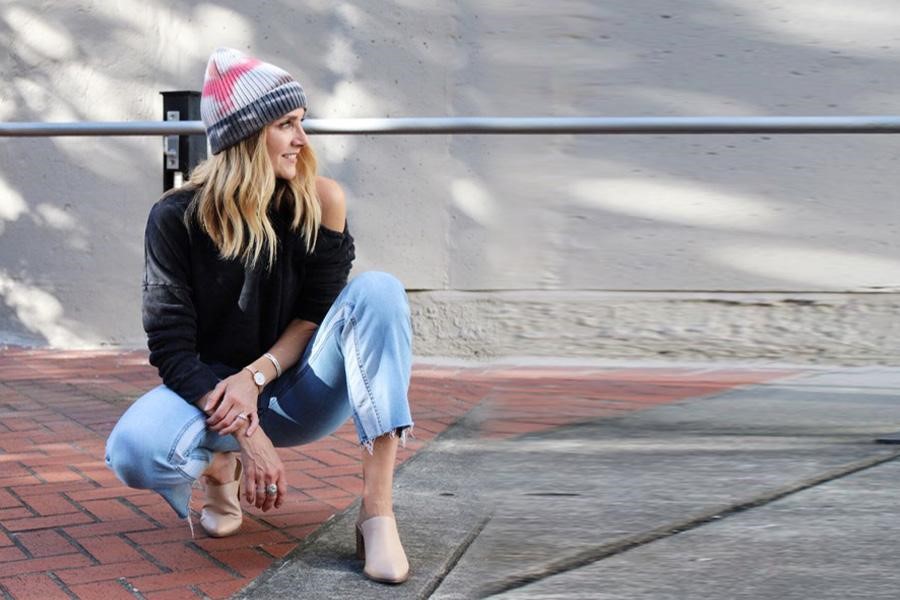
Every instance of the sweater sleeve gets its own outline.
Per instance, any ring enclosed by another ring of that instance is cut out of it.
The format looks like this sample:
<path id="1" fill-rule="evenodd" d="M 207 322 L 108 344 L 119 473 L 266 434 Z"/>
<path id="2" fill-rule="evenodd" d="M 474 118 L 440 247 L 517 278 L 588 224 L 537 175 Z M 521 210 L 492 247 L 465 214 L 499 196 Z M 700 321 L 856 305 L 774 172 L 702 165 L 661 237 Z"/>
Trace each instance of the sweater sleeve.
<path id="1" fill-rule="evenodd" d="M 354 240 L 345 221 L 345 230 L 341 233 L 323 227 L 319 227 L 317 240 L 313 253 L 307 256 L 305 275 L 297 303 L 296 318 L 320 324 L 338 295 L 346 285 L 355 255 Z"/>
<path id="2" fill-rule="evenodd" d="M 176 208 L 158 202 L 150 212 L 145 233 L 145 268 L 143 281 L 142 316 L 143 326 L 148 337 L 149 362 L 158 369 L 164 384 L 189 402 L 194 403 L 216 385 L 219 379 L 207 365 L 200 361 L 197 352 L 197 317 L 192 296 L 190 270 L 190 244 L 187 230 L 182 220 L 182 213 Z"/>

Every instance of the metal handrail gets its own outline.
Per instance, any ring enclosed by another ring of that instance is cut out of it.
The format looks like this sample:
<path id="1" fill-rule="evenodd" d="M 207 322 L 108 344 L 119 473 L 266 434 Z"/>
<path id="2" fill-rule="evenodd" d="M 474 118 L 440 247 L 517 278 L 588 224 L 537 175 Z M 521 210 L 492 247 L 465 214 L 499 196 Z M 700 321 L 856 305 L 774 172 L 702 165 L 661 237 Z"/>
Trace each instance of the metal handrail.
<path id="1" fill-rule="evenodd" d="M 900 133 L 900 116 L 791 116 L 737 117 L 720 116 L 716 117 L 425 117 L 334 119 L 308 119 L 303 124 L 308 133 L 322 135 L 353 134 L 697 134 L 701 133 L 732 134 L 762 133 L 773 134 L 841 134 Z M 125 121 L 121 122 L 0 122 L 0 137 L 101 136 L 144 136 L 205 134 L 202 121 Z"/>

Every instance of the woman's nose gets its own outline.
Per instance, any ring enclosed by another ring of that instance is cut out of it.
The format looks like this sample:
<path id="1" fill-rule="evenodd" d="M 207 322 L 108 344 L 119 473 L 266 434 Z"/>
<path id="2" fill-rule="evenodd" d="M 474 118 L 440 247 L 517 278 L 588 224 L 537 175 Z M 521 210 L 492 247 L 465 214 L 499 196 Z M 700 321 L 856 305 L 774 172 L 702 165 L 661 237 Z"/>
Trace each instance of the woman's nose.
<path id="1" fill-rule="evenodd" d="M 294 137 L 292 141 L 294 145 L 300 146 L 304 146 L 308 143 L 308 139 L 306 134 L 301 124 L 295 131 Z"/>

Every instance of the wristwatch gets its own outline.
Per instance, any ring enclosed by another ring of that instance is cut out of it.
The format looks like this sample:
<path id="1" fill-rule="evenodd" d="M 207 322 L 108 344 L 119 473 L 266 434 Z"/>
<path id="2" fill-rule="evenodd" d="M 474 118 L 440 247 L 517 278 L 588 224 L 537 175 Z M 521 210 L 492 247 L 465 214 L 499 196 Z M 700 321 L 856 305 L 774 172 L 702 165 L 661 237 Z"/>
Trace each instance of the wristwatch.
<path id="1" fill-rule="evenodd" d="M 267 381 L 265 374 L 261 371 L 249 365 L 244 367 L 244 369 L 249 371 L 252 375 L 254 383 L 256 384 L 260 391 L 266 385 Z"/>

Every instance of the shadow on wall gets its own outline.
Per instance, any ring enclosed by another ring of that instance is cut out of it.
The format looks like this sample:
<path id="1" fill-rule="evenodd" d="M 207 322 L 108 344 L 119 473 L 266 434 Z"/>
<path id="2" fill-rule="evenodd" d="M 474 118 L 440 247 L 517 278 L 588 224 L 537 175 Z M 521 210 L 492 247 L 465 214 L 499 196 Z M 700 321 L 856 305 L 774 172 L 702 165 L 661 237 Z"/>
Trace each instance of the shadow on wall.
<path id="1" fill-rule="evenodd" d="M 0 93 L 0 119 L 7 121 L 159 119 L 159 89 L 199 89 L 205 59 L 214 46 L 232 45 L 278 63 L 298 76 L 310 93 L 312 116 L 493 115 L 840 114 L 891 112 L 898 91 L 890 49 L 900 17 L 880 0 L 847 3 L 804 0 L 777 6 L 726 0 L 701 0 L 672 8 L 671 3 L 461 2 L 425 5 L 407 0 L 377 2 L 269 1 L 248 6 L 237 1 L 203 3 L 182 11 L 177 3 L 148 0 L 45 2 L 39 12 L 29 2 L 0 1 L 0 32 L 9 50 L 0 60 L 7 77 Z M 415 289 L 833 290 L 877 287 L 900 283 L 899 219 L 893 198 L 898 170 L 891 139 L 856 136 L 632 136 L 362 138 L 345 136 L 315 140 L 325 174 L 343 181 L 361 248 L 359 269 L 379 266 L 396 272 Z M 140 344 L 139 296 L 143 225 L 147 211 L 160 193 L 160 140 L 153 138 L 19 138 L 0 141 L 0 297 L 0 331 L 49 345 Z M 405 214 L 389 243 L 382 240 L 394 214 Z"/>
<path id="2" fill-rule="evenodd" d="M 595 234 L 586 251 L 600 267 L 588 282 L 570 266 L 562 281 L 571 284 L 577 277 L 594 289 L 861 291 L 896 289 L 900 281 L 900 212 L 893 197 L 897 182 L 896 138 L 888 136 L 743 136 L 717 135 L 571 139 L 567 152 L 583 167 L 581 175 L 565 187 L 571 200 L 567 236 L 583 240 Z M 570 89 L 579 103 L 603 95 L 604 114 L 696 114 L 892 114 L 896 104 L 884 101 L 897 93 L 896 61 L 891 50 L 900 16 L 884 2 L 872 1 L 850 6 L 836 2 L 808 2 L 760 5 L 720 0 L 694 3 L 653 14 L 632 5 L 623 6 L 600 37 L 632 47 L 644 73 L 641 82 L 627 81 L 625 72 Z M 590 176 L 585 156 L 605 158 Z M 578 266 L 573 251 L 565 264 Z M 624 256 L 616 250 L 630 247 L 635 251 Z"/>
<path id="3" fill-rule="evenodd" d="M 100 143 L 91 139 L 13 138 L 3 140 L 0 169 L 0 291 L 9 312 L 3 316 L 3 327 L 13 340 L 69 346 L 93 345 L 101 341 L 99 334 L 75 317 L 80 311 L 67 303 L 66 290 L 72 288 L 71 279 L 109 272 L 135 250 L 127 247 L 111 251 L 103 241 L 127 220 L 108 204 L 100 205 L 91 190 L 99 179 L 111 190 L 121 187 L 128 174 L 139 172 L 148 161 L 131 141 L 111 137 Z M 120 114 L 125 108 L 125 95 L 114 93 L 132 83 L 126 79 L 115 80 L 113 71 L 95 67 L 95 53 L 108 49 L 125 24 L 97 13 L 90 20 L 90 25 L 108 33 L 111 39 L 89 51 L 98 40 L 79 39 L 78 32 L 89 26 L 86 14 L 78 9 L 40 12 L 23 2 L 4 2 L 0 22 L 0 33 L 7 42 L 3 71 L 6 75 L 0 107 L 0 119 L 13 121 L 87 120 L 105 117 L 106 110 Z M 89 301 L 101 313 L 115 314 L 113 298 L 98 294 Z"/>
<path id="4" fill-rule="evenodd" d="M 318 2 L 266 2 L 251 10 L 238 1 L 206 3 L 182 11 L 172 2 L 123 0 L 114 3 L 48 2 L 39 10 L 29 2 L 0 1 L 0 31 L 8 50 L 0 62 L 7 77 L 0 96 L 0 121 L 68 121 L 160 119 L 160 89 L 199 89 L 208 54 L 215 46 L 230 45 L 263 56 L 297 74 L 316 71 L 316 81 L 303 81 L 322 111 L 337 116 L 383 115 L 385 104 L 356 79 L 363 66 L 350 33 L 362 25 L 363 12 L 348 3 L 333 6 Z M 92 346 L 105 343 L 142 344 L 139 316 L 143 226 L 149 206 L 159 197 L 161 168 L 159 138 L 8 138 L 0 141 L 0 289 L 5 310 L 0 310 L 1 340 L 60 346 Z M 319 145 L 324 173 L 342 177 L 341 163 L 355 150 L 353 138 Z M 130 324 L 123 334 L 122 321 Z"/>

